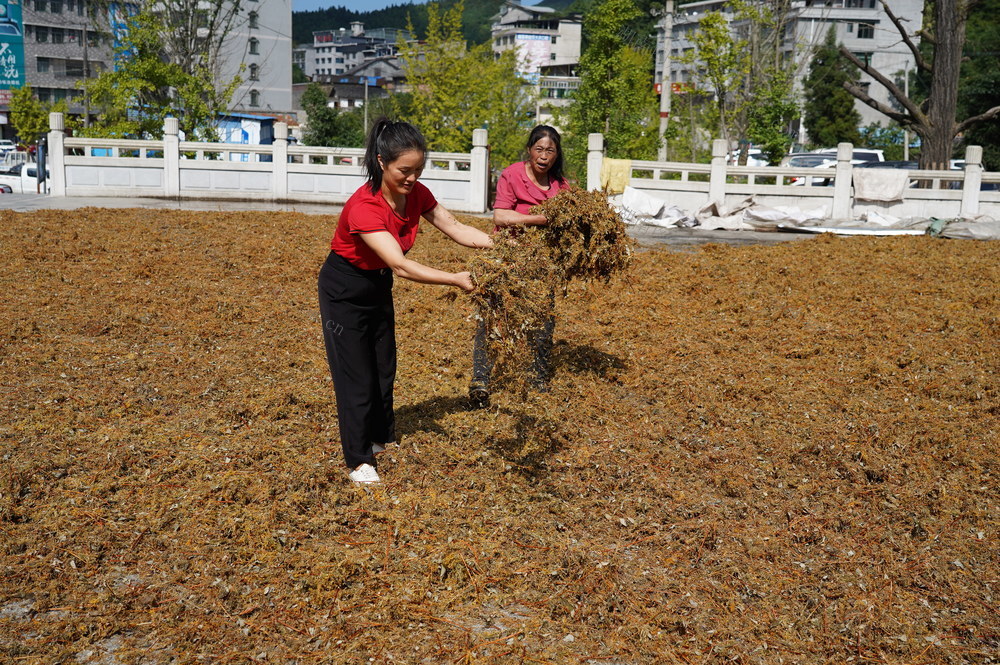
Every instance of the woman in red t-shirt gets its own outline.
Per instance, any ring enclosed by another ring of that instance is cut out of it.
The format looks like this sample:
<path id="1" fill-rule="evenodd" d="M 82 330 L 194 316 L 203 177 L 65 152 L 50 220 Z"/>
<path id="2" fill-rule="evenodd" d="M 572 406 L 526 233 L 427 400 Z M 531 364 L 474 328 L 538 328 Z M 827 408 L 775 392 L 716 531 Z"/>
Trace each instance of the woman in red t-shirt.
<path id="1" fill-rule="evenodd" d="M 530 132 L 526 145 L 527 159 L 509 166 L 502 172 L 497 184 L 494 208 L 495 231 L 505 227 L 544 225 L 548 222 L 543 215 L 532 215 L 529 209 L 569 187 L 563 175 L 563 157 L 559 132 L 551 126 L 539 125 Z M 489 384 L 492 367 L 486 351 L 486 332 L 483 323 L 479 322 L 474 340 L 473 355 L 473 377 L 468 391 L 472 406 L 481 408 L 489 405 Z M 531 334 L 531 341 L 535 349 L 533 368 L 536 375 L 535 386 L 541 388 L 547 380 L 554 327 L 554 317 L 550 315 L 543 328 Z"/>
<path id="2" fill-rule="evenodd" d="M 327 356 L 334 383 L 342 448 L 352 481 L 360 483 L 380 482 L 374 456 L 394 440 L 393 386 L 396 368 L 396 347 L 392 288 L 394 275 L 422 283 L 449 285 L 471 292 L 473 285 L 469 272 L 450 273 L 418 263 L 404 256 L 415 242 L 421 216 L 461 246 L 480 248 L 493 246 L 488 234 L 457 221 L 453 215 L 436 201 L 432 193 L 418 180 L 425 165 L 426 141 L 413 125 L 381 119 L 374 124 L 367 138 L 364 165 L 368 180 L 344 205 L 331 244 L 331 251 L 319 274 L 319 299 Z"/>

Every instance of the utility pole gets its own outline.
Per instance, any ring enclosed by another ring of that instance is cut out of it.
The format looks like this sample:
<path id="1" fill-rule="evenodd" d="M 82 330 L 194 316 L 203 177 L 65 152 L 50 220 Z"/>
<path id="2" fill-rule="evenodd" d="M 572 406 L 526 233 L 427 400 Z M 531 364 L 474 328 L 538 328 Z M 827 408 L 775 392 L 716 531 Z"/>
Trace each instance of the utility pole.
<path id="1" fill-rule="evenodd" d="M 88 51 L 88 24 L 85 22 L 82 29 L 83 53 L 83 64 L 84 86 L 83 92 L 84 102 L 84 126 L 89 128 L 90 122 L 89 92 L 88 91 L 90 80 L 90 75 Z"/>
<path id="2" fill-rule="evenodd" d="M 909 60 L 904 60 L 904 96 L 909 100 Z M 903 137 L 904 149 L 904 161 L 909 161 L 909 141 L 910 139 L 907 125 L 904 129 Z"/>
<path id="3" fill-rule="evenodd" d="M 660 96 L 659 131 L 658 135 L 660 140 L 658 155 L 659 161 L 667 161 L 667 147 L 665 135 L 671 109 L 671 58 L 674 0 L 665 0 L 663 23 L 664 29 L 664 54 L 660 82 L 661 87 Z"/>

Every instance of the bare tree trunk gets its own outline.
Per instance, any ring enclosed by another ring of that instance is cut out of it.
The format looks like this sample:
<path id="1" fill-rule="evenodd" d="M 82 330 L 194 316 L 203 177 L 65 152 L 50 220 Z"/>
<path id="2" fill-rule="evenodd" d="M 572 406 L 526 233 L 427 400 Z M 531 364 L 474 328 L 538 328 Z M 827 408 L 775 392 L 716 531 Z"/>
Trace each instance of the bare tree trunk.
<path id="1" fill-rule="evenodd" d="M 967 14 L 966 0 L 937 0 L 934 4 L 934 30 L 935 46 L 932 67 L 931 93 L 926 110 L 927 127 L 921 134 L 922 144 L 919 166 L 924 169 L 948 169 L 956 133 L 955 110 L 957 105 L 958 87 L 962 53 L 965 38 Z"/>

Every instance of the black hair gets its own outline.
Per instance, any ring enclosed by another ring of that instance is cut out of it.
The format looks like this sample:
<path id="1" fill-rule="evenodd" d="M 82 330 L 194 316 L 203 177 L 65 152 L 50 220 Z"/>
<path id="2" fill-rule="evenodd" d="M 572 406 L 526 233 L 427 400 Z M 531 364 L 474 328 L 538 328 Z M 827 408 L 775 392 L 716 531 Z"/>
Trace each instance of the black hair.
<path id="1" fill-rule="evenodd" d="M 426 142 L 420 131 L 411 124 L 404 122 L 394 122 L 383 116 L 376 121 L 369 132 L 366 141 L 366 150 L 363 164 L 369 186 L 373 194 L 378 192 L 382 185 L 383 170 L 377 158 L 381 157 L 384 164 L 388 164 L 394 161 L 404 152 L 415 150 L 426 153 Z"/>
<path id="2" fill-rule="evenodd" d="M 556 148 L 556 157 L 548 171 L 549 178 L 559 181 L 564 180 L 563 169 L 563 154 L 561 148 L 561 140 L 559 132 L 553 127 L 546 125 L 538 125 L 530 133 L 526 146 L 526 150 L 530 152 L 531 147 L 541 139 L 547 137 L 551 139 L 555 144 Z"/>

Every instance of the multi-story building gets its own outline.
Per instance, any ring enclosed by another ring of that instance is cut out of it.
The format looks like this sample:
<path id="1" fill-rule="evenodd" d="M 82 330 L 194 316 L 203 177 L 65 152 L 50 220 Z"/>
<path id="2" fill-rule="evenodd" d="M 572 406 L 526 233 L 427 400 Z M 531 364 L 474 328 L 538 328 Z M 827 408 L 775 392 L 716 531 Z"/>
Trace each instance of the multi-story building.
<path id="1" fill-rule="evenodd" d="M 539 5 L 533 6 L 524 6 L 512 0 L 506 0 L 493 20 L 492 31 L 493 52 L 498 54 L 513 49 L 517 50 L 520 74 L 533 81 L 546 73 L 569 73 L 577 67 L 581 55 L 582 18 L 580 14 L 561 15 L 551 8 Z"/>
<path id="2" fill-rule="evenodd" d="M 41 102 L 68 101 L 70 113 L 84 116 L 90 109 L 79 81 L 97 76 L 114 65 L 114 36 L 127 28 L 127 17 L 138 12 L 140 3 L 128 2 L 95 3 L 90 0 L 0 0 L 5 11 L 15 6 L 21 9 L 21 24 L 0 32 L 0 47 L 10 39 L 15 29 L 21 33 L 24 60 L 18 64 L 17 79 L 10 78 L 5 90 L 0 88 L 0 133 L 3 138 L 14 138 L 8 119 L 10 89 L 28 84 Z M 219 84 L 239 75 L 245 80 L 232 99 L 231 111 L 282 114 L 291 112 L 291 0 L 247 0 L 235 18 L 221 54 Z M 14 21 L 0 19 L 0 23 L 15 25 Z"/>
<path id="3" fill-rule="evenodd" d="M 230 106 L 231 110 L 246 113 L 286 114 L 292 110 L 291 64 L 292 60 L 291 25 L 292 0 L 249 0 L 242 3 L 240 12 L 221 52 L 220 83 L 239 75 L 244 80 L 233 96 Z"/>
<path id="4" fill-rule="evenodd" d="M 0 130 L 3 138 L 15 138 L 9 122 L 8 105 L 11 90 L 26 84 L 30 85 L 38 99 L 44 102 L 68 101 L 70 112 L 83 115 L 88 108 L 78 82 L 83 79 L 96 76 L 112 66 L 113 60 L 112 46 L 109 35 L 110 15 L 92 16 L 87 0 L 22 0 L 8 0 L 4 3 L 5 16 L 13 15 L 12 6 L 20 7 L 21 25 L 15 27 L 21 31 L 24 58 L 18 67 L 18 78 L 10 81 L 6 90 L 0 90 Z M 30 141 L 37 137 L 20 137 L 24 141 Z M 14 21 L 7 19 L 9 25 L 14 26 Z"/>
<path id="5" fill-rule="evenodd" d="M 492 48 L 496 55 L 513 49 L 517 52 L 519 72 L 524 79 L 537 87 L 536 122 L 551 124 L 555 109 L 569 104 L 571 94 L 580 86 L 577 71 L 581 53 L 582 18 L 581 14 L 560 14 L 551 8 L 539 5 L 524 6 L 512 0 L 507 0 L 493 18 L 492 29 Z"/>
<path id="6" fill-rule="evenodd" d="M 358 69 L 370 61 L 378 59 L 387 59 L 393 61 L 393 67 L 398 69 L 398 61 L 394 60 L 397 52 L 398 40 L 410 40 L 410 33 L 405 30 L 390 28 L 382 28 L 366 31 L 362 22 L 351 22 L 350 32 L 346 29 L 317 31 L 313 33 L 313 43 L 295 49 L 293 60 L 307 77 L 314 81 L 328 82 Z"/>
<path id="7" fill-rule="evenodd" d="M 783 57 L 794 63 L 794 78 L 796 90 L 801 94 L 803 80 L 807 76 L 813 49 L 824 41 L 831 26 L 835 29 L 837 42 L 890 78 L 904 79 L 906 72 L 915 70 L 914 59 L 886 14 L 879 0 L 793 0 L 788 11 L 781 49 Z M 691 84 L 697 80 L 693 66 L 684 63 L 682 57 L 694 49 L 692 37 L 703 17 L 710 12 L 719 12 L 729 21 L 735 35 L 746 30 L 728 8 L 725 0 L 702 0 L 679 5 L 673 15 L 670 45 L 670 82 Z M 903 20 L 912 36 L 920 28 L 924 0 L 895 0 L 892 4 L 893 13 Z M 891 105 L 887 91 L 865 74 L 859 72 L 859 82 L 875 100 Z M 655 80 L 660 81 L 665 59 L 664 22 L 658 26 Z M 861 116 L 863 125 L 886 121 L 885 116 L 857 100 L 856 107 Z M 712 93 L 704 82 L 697 82 L 703 92 Z M 805 142 L 805 137 L 800 128 L 800 141 Z"/>

